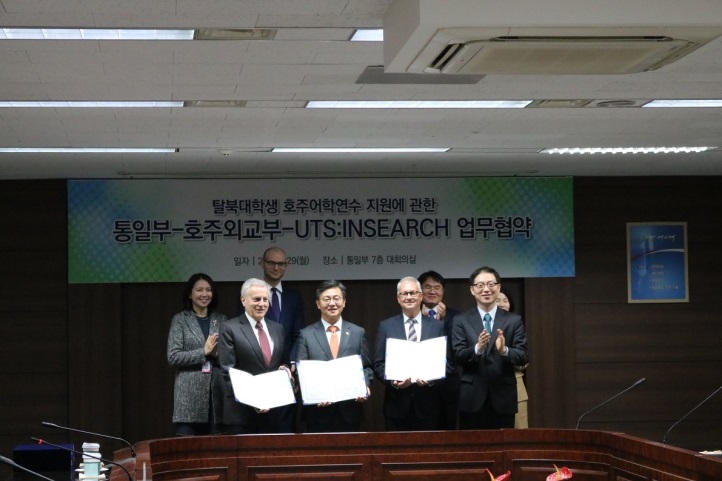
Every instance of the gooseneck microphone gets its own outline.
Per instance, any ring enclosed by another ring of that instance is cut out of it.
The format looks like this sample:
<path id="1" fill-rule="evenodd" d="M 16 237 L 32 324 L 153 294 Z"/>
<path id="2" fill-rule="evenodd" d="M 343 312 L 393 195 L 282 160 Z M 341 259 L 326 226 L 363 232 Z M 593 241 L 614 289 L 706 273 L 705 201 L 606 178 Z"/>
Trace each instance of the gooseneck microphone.
<path id="1" fill-rule="evenodd" d="M 55 444 L 49 442 L 35 437 L 31 437 L 31 439 L 38 442 L 38 444 L 46 444 L 54 447 L 60 449 L 78 454 L 96 459 L 103 462 L 117 466 L 124 470 L 128 477 L 130 481 L 134 481 L 129 471 L 125 467 L 120 464 L 113 461 L 108 460 L 87 452 L 80 451 Z"/>
<path id="2" fill-rule="evenodd" d="M 663 438 L 662 442 L 665 444 L 667 443 L 667 437 L 671 430 L 675 427 L 688 416 L 704 404 L 711 398 L 721 390 L 722 390 L 722 386 L 721 386 L 715 390 L 715 391 L 702 401 L 693 408 L 678 420 L 668 429 Z"/>
<path id="3" fill-rule="evenodd" d="M 620 392 L 584 413 L 578 418 L 575 429 L 578 429 L 581 421 L 583 417 L 592 412 L 611 401 L 642 383 L 647 380 L 645 378 L 641 378 L 633 384 Z"/>
<path id="4" fill-rule="evenodd" d="M 58 425 L 53 423 L 45 422 L 40 422 L 44 426 L 60 429 L 86 434 L 120 441 L 126 444 L 130 448 L 132 457 L 136 458 L 136 454 L 133 446 L 126 440 L 122 438 L 82 430 Z"/>
<path id="5" fill-rule="evenodd" d="M 0 461 L 13 467 L 21 470 L 36 476 L 45 480 L 46 481 L 55 481 L 39 473 L 26 468 L 3 456 L 0 456 Z"/>

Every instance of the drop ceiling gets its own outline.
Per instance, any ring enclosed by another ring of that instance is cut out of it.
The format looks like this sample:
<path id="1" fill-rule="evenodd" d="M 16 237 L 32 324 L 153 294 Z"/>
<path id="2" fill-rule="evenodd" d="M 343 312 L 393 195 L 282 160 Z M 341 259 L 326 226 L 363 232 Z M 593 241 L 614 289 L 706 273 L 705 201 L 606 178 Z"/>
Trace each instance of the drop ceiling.
<path id="1" fill-rule="evenodd" d="M 538 151 L 560 147 L 722 146 L 722 108 L 640 108 L 651 99 L 722 99 L 722 38 L 717 38 L 679 60 L 654 71 L 619 75 L 513 75 L 489 74 L 472 76 L 383 73 L 384 49 L 382 42 L 348 42 L 356 28 L 381 28 L 390 0 L 216 0 L 208 3 L 195 0 L 0 0 L 0 27 L 39 27 L 268 29 L 275 31 L 272 39 L 183 41 L 78 41 L 0 40 L 0 101 L 61 100 L 185 101 L 198 106 L 178 108 L 19 108 L 0 108 L 0 147 L 171 147 L 178 151 L 164 154 L 76 153 L 0 153 L 0 179 L 24 178 L 285 177 L 533 175 L 537 176 L 722 175 L 722 149 L 696 154 L 551 156 Z M 309 100 L 505 100 L 533 100 L 529 108 L 484 110 L 304 109 Z M 274 147 L 449 147 L 450 152 L 439 154 L 281 154 L 269 152 Z M 579 6 L 572 14 L 588 22 L 589 12 Z"/>

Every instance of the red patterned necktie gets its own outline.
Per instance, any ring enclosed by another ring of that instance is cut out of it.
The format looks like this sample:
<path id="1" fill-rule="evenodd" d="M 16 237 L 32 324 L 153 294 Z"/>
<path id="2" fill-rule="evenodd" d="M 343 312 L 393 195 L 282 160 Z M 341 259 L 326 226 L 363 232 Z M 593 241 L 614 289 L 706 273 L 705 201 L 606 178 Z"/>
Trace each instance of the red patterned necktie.
<path id="1" fill-rule="evenodd" d="M 261 322 L 262 321 L 257 321 L 256 328 L 258 330 L 258 334 L 259 342 L 263 355 L 266 366 L 270 364 L 272 354 L 270 344 L 266 333 Z"/>

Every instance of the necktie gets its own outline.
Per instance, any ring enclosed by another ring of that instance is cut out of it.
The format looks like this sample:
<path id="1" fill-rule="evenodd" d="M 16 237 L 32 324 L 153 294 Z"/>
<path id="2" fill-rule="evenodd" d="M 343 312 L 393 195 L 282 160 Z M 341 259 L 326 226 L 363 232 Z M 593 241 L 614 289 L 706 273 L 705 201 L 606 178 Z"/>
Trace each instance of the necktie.
<path id="1" fill-rule="evenodd" d="M 430 309 L 428 312 L 428 316 L 432 318 L 432 319 L 436 319 L 436 311 L 434 309 Z"/>
<path id="2" fill-rule="evenodd" d="M 338 355 L 339 345 L 339 341 L 337 332 L 339 328 L 336 326 L 330 326 L 327 330 L 331 333 L 329 342 L 332 355 L 333 358 L 336 359 Z"/>
<path id="3" fill-rule="evenodd" d="M 271 350 L 269 341 L 261 321 L 257 321 L 256 328 L 258 330 L 258 334 L 259 342 L 263 355 L 266 366 L 270 365 L 271 357 Z"/>
<path id="4" fill-rule="evenodd" d="M 487 332 L 487 333 L 491 335 L 491 318 L 490 314 L 486 313 L 483 318 L 484 328 Z"/>
<path id="5" fill-rule="evenodd" d="M 280 316 L 281 311 L 280 306 L 280 300 L 278 290 L 275 286 L 271 289 L 272 293 L 270 311 L 272 320 L 279 322 L 281 321 Z"/>
<path id="6" fill-rule="evenodd" d="M 417 340 L 417 334 L 415 328 L 416 319 L 409 319 L 408 322 L 410 323 L 408 333 L 408 340 L 412 342 L 416 342 Z"/>

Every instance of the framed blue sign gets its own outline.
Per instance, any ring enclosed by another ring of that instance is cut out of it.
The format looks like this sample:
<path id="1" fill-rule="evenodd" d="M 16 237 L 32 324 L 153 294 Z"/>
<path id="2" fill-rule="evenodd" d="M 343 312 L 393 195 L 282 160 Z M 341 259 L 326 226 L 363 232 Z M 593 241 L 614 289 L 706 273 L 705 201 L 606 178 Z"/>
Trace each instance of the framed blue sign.
<path id="1" fill-rule="evenodd" d="M 650 222 L 648 223 L 627 223 L 628 303 L 656 303 L 689 302 L 686 222 Z"/>

